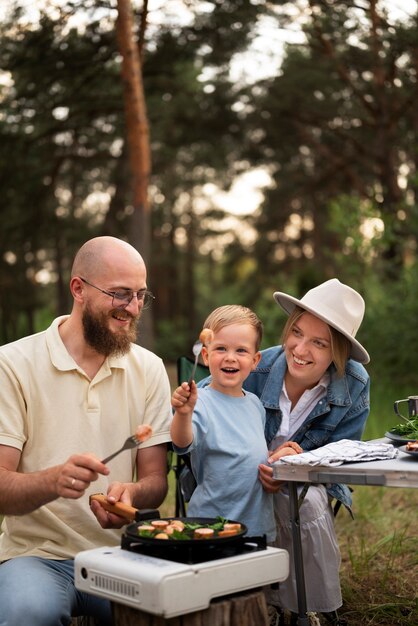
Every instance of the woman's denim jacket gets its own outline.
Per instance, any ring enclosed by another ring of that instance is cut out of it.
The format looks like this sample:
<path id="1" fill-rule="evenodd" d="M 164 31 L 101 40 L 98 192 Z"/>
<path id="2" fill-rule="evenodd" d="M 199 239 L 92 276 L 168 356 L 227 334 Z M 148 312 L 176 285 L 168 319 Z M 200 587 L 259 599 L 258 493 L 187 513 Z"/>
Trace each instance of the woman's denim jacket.
<path id="1" fill-rule="evenodd" d="M 344 439 L 361 440 L 370 406 L 369 394 L 370 382 L 368 373 L 360 363 L 350 359 L 347 363 L 344 376 L 338 379 L 334 365 L 330 365 L 330 383 L 327 389 L 327 395 L 318 402 L 302 425 L 292 437 L 305 451 L 313 450 L 326 444 Z M 279 405 L 279 399 L 287 367 L 283 346 L 275 346 L 262 351 L 262 357 L 257 367 L 244 382 L 243 387 L 257 395 L 266 409 L 266 421 L 265 434 L 268 445 L 272 441 L 281 423 L 282 415 Z M 328 484 L 327 489 L 330 496 L 339 500 L 350 509 L 351 501 L 350 491 L 346 485 Z"/>

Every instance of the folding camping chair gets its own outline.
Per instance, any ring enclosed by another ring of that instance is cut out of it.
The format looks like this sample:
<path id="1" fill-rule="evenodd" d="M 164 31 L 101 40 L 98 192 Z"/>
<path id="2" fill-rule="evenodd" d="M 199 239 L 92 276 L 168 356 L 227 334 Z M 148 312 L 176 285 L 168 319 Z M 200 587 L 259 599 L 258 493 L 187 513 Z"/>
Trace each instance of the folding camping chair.
<path id="1" fill-rule="evenodd" d="M 189 455 L 179 455 L 172 452 L 176 461 L 172 465 L 176 480 L 175 499 L 175 516 L 186 517 L 186 504 L 190 499 L 196 484 L 191 468 Z M 194 359 L 184 356 L 177 358 L 177 378 L 178 384 L 188 380 L 192 372 L 194 363 Z M 209 368 L 201 363 L 198 363 L 194 377 L 196 383 L 209 375 Z"/>

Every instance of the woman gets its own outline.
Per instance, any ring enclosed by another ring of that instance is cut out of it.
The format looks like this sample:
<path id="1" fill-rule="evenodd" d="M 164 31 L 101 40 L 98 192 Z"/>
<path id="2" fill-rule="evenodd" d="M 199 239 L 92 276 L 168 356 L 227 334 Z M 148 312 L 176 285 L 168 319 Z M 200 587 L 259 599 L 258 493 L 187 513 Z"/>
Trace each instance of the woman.
<path id="1" fill-rule="evenodd" d="M 362 363 L 369 363 L 369 355 L 355 337 L 363 318 L 365 306 L 362 297 L 353 289 L 334 278 L 312 289 L 300 300 L 278 291 L 273 297 L 289 316 L 283 332 L 281 345 L 264 350 L 259 364 L 242 386 L 259 396 L 266 410 L 266 437 L 270 450 L 274 451 L 269 459 L 270 463 L 284 455 L 281 449 L 290 440 L 295 453 L 313 450 L 331 442 L 346 439 L 360 440 L 369 411 L 369 377 Z M 336 625 L 346 623 L 338 617 L 337 610 L 342 604 L 339 576 L 340 555 L 334 528 L 330 499 L 335 498 L 350 508 L 351 502 L 350 492 L 345 485 L 311 485 L 300 508 L 300 520 L 305 572 L 308 611 L 322 613 L 328 623 Z M 277 545 L 288 550 L 291 557 L 291 572 L 288 579 L 269 600 L 279 608 L 278 623 L 284 624 L 283 609 L 292 611 L 292 623 L 296 623 L 297 603 L 296 585 L 293 567 L 292 538 L 289 520 L 288 490 L 285 484 L 273 480 L 271 466 L 260 465 L 259 476 L 265 490 L 274 495 L 277 530 Z"/>

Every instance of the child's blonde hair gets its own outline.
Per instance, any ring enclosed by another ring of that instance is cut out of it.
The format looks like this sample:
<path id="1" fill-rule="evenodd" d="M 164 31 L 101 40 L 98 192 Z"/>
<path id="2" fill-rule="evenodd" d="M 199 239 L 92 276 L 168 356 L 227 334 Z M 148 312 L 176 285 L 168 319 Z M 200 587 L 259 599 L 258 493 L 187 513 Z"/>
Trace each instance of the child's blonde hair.
<path id="1" fill-rule="evenodd" d="M 204 330 L 208 329 L 215 333 L 219 332 L 223 327 L 233 324 L 247 324 L 253 327 L 256 331 L 256 351 L 258 351 L 262 340 L 263 332 L 263 326 L 261 321 L 255 313 L 249 308 L 239 305 L 225 305 L 215 309 L 207 318 L 204 324 L 204 329 L 201 334 L 201 336 L 205 336 Z"/>

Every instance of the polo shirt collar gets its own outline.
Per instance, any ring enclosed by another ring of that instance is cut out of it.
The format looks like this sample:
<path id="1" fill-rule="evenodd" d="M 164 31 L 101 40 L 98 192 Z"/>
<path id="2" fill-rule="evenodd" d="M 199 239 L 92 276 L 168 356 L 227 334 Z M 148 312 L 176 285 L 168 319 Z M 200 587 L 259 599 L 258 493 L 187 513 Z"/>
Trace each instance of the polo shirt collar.
<path id="1" fill-rule="evenodd" d="M 81 371 L 81 369 L 68 352 L 61 338 L 59 331 L 59 326 L 69 318 L 68 314 L 55 319 L 46 331 L 46 341 L 52 364 L 60 371 L 67 371 L 76 370 Z M 120 356 L 113 356 L 106 358 L 101 368 L 109 371 L 113 368 L 117 368 L 126 369 L 126 364 L 127 354 Z"/>

